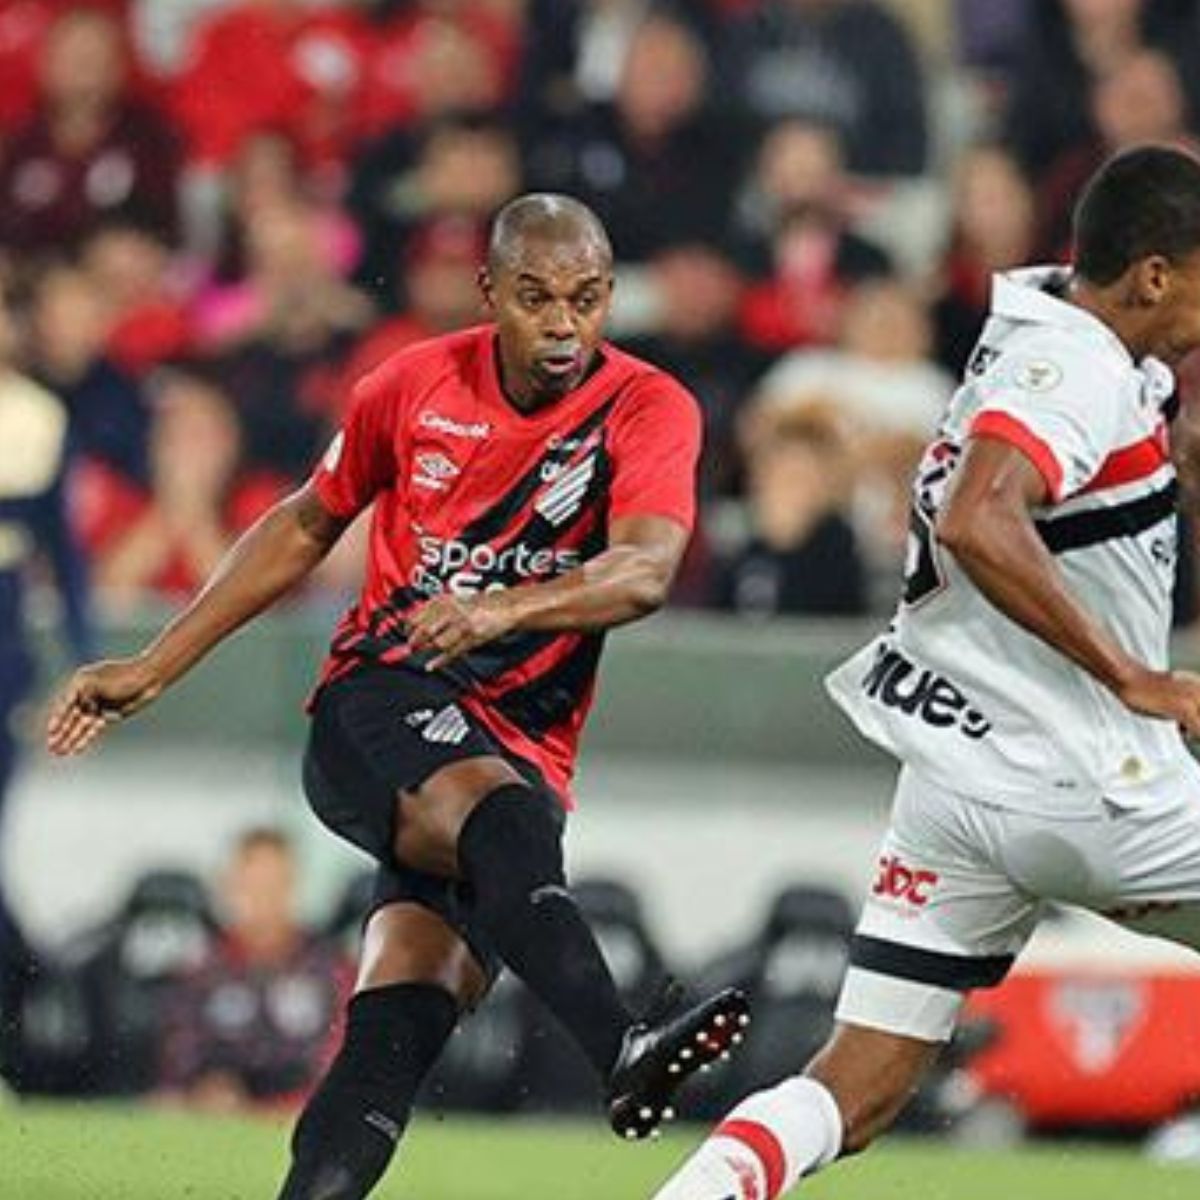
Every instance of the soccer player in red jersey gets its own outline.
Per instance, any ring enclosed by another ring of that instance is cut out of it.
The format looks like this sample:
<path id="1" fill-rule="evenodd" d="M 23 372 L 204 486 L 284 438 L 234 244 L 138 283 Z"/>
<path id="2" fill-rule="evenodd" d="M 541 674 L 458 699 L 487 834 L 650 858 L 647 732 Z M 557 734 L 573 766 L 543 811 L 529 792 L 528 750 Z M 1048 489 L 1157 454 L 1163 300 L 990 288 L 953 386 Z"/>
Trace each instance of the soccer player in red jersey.
<path id="1" fill-rule="evenodd" d="M 612 292 L 612 250 L 592 211 L 568 197 L 534 194 L 515 199 L 497 215 L 480 281 L 494 323 L 420 344 L 396 354 L 360 382 L 345 423 L 309 482 L 244 535 L 199 595 L 139 656 L 85 667 L 72 678 L 52 709 L 46 737 L 52 753 L 83 751 L 111 724 L 147 706 L 216 644 L 307 576 L 361 510 L 374 503 L 370 556 L 362 595 L 339 626 L 315 696 L 304 768 L 305 791 L 320 820 L 378 861 L 377 888 L 342 1050 L 298 1121 L 283 1200 L 357 1200 L 382 1176 L 407 1121 L 413 1098 L 462 1013 L 480 1002 L 501 962 L 523 979 L 573 1034 L 605 1082 L 610 1120 L 620 1136 L 645 1137 L 664 1118 L 677 1083 L 740 1039 L 745 1000 L 730 991 L 662 1022 L 634 1021 L 621 1003 L 606 965 L 565 884 L 561 839 L 571 773 L 605 631 L 653 612 L 665 599 L 694 518 L 694 475 L 701 430 L 695 401 L 675 380 L 602 340 Z"/>

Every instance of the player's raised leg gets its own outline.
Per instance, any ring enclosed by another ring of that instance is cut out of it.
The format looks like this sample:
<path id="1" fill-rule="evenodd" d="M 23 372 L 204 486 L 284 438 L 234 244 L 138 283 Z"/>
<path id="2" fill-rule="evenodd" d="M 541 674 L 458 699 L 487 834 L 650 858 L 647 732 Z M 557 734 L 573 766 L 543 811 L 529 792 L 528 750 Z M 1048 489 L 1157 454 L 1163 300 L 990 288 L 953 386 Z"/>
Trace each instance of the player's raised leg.
<path id="1" fill-rule="evenodd" d="M 661 1121 L 680 1082 L 740 1041 L 747 1018 L 744 997 L 730 990 L 679 1014 L 665 1014 L 663 1021 L 635 1021 L 622 1002 L 609 968 L 569 889 L 562 858 L 563 813 L 553 798 L 532 786 L 499 757 L 481 757 L 452 764 L 400 800 L 396 859 L 418 869 L 463 879 L 471 888 L 470 921 L 498 956 L 542 1000 L 582 1048 L 606 1086 L 613 1129 L 623 1136 L 644 1137 Z"/>

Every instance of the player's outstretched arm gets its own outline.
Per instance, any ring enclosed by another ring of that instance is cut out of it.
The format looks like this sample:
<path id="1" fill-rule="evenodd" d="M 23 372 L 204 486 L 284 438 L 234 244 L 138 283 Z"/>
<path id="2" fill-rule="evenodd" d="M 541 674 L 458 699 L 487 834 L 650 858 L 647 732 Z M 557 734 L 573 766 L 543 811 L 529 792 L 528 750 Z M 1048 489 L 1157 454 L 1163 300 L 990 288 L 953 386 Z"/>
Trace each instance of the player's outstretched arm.
<path id="1" fill-rule="evenodd" d="M 549 581 L 473 596 L 438 596 L 423 606 L 408 622 L 409 641 L 414 651 L 436 650 L 428 669 L 435 670 L 479 646 L 513 631 L 567 632 L 595 631 L 627 623 L 653 613 L 664 604 L 688 541 L 688 532 L 674 520 L 655 516 L 635 516 L 612 521 L 608 549 L 575 569 Z"/>
<path id="2" fill-rule="evenodd" d="M 71 755 L 87 749 L 112 723 L 127 718 L 148 705 L 219 642 L 296 585 L 327 555 L 347 523 L 329 514 L 309 484 L 273 507 L 232 547 L 201 591 L 143 652 L 130 658 L 92 664 L 77 670 L 51 705 L 46 734 L 47 749 L 55 755 Z"/>
<path id="3" fill-rule="evenodd" d="M 1173 720 L 1194 736 L 1200 736 L 1200 678 L 1186 673 L 1154 671 L 1128 654 L 1099 620 L 1072 594 L 1058 565 L 1037 532 L 1030 510 L 1047 502 L 1047 487 L 1042 475 L 1022 451 L 1005 442 L 988 438 L 971 438 L 935 527 L 937 539 L 952 555 L 978 588 L 1000 611 L 1083 668 L 1113 692 L 1129 708 L 1144 715 Z"/>

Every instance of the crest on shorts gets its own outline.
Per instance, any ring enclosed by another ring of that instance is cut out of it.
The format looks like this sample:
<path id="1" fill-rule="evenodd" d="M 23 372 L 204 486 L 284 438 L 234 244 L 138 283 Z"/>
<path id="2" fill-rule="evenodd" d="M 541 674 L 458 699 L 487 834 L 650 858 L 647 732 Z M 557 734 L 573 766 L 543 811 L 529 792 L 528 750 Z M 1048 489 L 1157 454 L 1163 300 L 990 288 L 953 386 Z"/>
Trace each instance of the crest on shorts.
<path id="1" fill-rule="evenodd" d="M 467 737 L 470 728 L 465 716 L 456 704 L 450 704 L 437 711 L 427 708 L 418 709 L 406 715 L 403 721 L 412 728 L 421 730 L 421 734 L 425 741 L 437 744 L 459 744 Z"/>

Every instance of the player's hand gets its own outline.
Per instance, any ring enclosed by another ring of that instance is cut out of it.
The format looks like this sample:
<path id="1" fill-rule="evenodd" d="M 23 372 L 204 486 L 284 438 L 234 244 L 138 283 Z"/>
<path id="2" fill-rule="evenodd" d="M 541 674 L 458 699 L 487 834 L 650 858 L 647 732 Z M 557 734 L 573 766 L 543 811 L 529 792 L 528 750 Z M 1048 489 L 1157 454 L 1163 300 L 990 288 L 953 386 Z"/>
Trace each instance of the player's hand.
<path id="1" fill-rule="evenodd" d="M 132 715 L 153 701 L 162 690 L 162 684 L 143 658 L 104 661 L 78 669 L 51 704 L 46 729 L 46 748 L 56 756 L 69 756 L 86 750 L 111 725 Z"/>
<path id="2" fill-rule="evenodd" d="M 1150 717 L 1173 720 L 1187 736 L 1200 738 L 1200 675 L 1184 671 L 1146 671 L 1140 673 L 1128 684 L 1117 693 L 1123 704 L 1133 712 Z"/>
<path id="3" fill-rule="evenodd" d="M 433 650 L 437 653 L 427 664 L 427 671 L 435 671 L 455 661 L 479 646 L 494 641 L 514 629 L 515 618 L 504 592 L 493 592 L 473 596 L 439 595 L 425 603 L 408 619 L 407 626 L 409 644 L 413 652 Z"/>

